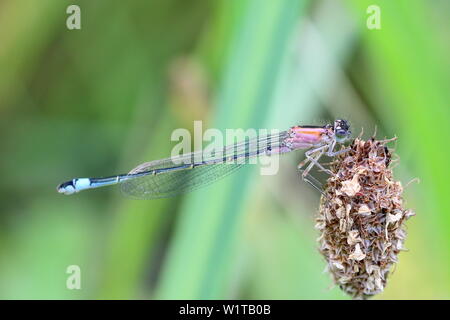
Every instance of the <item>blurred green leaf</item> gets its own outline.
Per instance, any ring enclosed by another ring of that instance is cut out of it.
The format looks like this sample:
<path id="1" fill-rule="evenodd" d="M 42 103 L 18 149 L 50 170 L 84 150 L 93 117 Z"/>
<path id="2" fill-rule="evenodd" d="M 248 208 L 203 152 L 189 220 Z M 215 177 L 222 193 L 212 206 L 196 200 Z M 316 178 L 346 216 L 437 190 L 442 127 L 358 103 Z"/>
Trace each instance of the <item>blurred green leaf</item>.
<path id="1" fill-rule="evenodd" d="M 246 199 L 250 185 L 248 180 L 252 177 L 249 169 L 245 168 L 236 175 L 218 183 L 207 190 L 201 190 L 186 199 L 171 247 L 163 271 L 156 297 L 176 299 L 212 299 L 227 296 L 229 276 L 233 260 L 238 233 L 243 219 Z M 264 126 L 270 105 L 271 91 L 279 72 L 281 58 L 304 2 L 295 0 L 289 0 L 273 2 L 265 2 L 250 0 L 244 7 L 240 1 L 227 1 L 228 6 L 236 6 L 242 11 L 237 22 L 240 26 L 231 38 L 231 47 L 217 101 L 217 110 L 214 123 L 216 128 L 223 129 L 231 127 L 242 128 L 258 128 Z"/>

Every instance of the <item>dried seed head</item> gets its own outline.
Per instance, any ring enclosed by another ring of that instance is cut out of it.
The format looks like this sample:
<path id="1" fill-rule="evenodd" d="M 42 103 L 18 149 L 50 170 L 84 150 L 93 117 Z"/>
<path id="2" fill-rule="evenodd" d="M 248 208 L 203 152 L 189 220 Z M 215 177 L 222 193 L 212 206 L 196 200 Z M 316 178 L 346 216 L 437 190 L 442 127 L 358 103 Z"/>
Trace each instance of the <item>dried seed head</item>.
<path id="1" fill-rule="evenodd" d="M 335 174 L 328 179 L 321 201 L 320 210 L 316 226 L 321 233 L 318 240 L 320 244 L 320 251 L 326 259 L 328 271 L 332 274 L 334 281 L 344 291 L 355 298 L 367 298 L 383 291 L 391 268 L 397 261 L 397 256 L 402 249 L 406 234 L 403 223 L 414 214 L 411 210 L 405 210 L 403 206 L 402 193 L 403 189 L 400 182 L 393 180 L 392 171 L 389 167 L 391 155 L 385 144 L 389 141 L 377 141 L 373 139 L 366 141 L 357 139 L 352 143 L 350 151 L 338 156 L 331 166 L 331 171 Z"/>

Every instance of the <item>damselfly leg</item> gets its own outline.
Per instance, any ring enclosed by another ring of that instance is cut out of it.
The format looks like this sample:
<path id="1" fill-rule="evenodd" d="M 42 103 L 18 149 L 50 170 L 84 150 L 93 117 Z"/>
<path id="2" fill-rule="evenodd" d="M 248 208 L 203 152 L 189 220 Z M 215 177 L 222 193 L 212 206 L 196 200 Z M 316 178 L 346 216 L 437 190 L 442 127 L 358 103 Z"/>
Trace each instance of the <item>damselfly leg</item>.
<path id="1" fill-rule="evenodd" d="M 305 160 L 299 163 L 297 168 L 301 173 L 303 180 L 307 182 L 320 192 L 323 194 L 323 190 L 322 185 L 317 179 L 310 174 L 311 169 L 315 166 L 321 171 L 328 173 L 329 175 L 333 175 L 332 171 L 328 169 L 318 162 L 324 153 L 329 157 L 333 157 L 340 154 L 344 153 L 350 150 L 349 148 L 344 149 L 337 151 L 333 151 L 335 145 L 335 141 L 332 141 L 332 143 L 314 148 L 305 152 Z M 305 170 L 303 168 L 309 163 Z"/>
<path id="2" fill-rule="evenodd" d="M 310 170 L 315 166 L 316 166 L 323 171 L 329 171 L 322 166 L 318 161 L 328 147 L 328 145 L 324 145 L 307 151 L 305 154 L 305 159 L 298 165 L 298 169 L 301 173 L 302 179 L 311 185 L 320 192 L 323 193 L 322 184 L 315 178 L 310 174 Z M 305 170 L 303 168 L 309 163 Z"/>

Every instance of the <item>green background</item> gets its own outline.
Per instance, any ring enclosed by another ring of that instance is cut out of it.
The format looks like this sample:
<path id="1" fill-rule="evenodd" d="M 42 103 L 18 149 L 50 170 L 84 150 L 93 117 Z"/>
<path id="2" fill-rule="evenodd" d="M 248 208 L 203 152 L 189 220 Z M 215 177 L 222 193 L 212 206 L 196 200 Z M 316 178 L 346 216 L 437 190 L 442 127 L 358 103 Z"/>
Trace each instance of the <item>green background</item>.
<path id="1" fill-rule="evenodd" d="M 135 1 L 1 0 L 0 11 L 0 299 L 348 299 L 323 271 L 326 264 L 317 251 L 314 217 L 319 206 L 319 193 L 301 181 L 295 167 L 303 159 L 302 151 L 287 155 L 280 160 L 280 172 L 274 176 L 261 176 L 254 165 L 201 190 L 171 199 L 141 201 L 124 198 L 115 186 L 66 197 L 55 192 L 56 184 L 74 177 L 105 176 L 125 172 L 142 162 L 169 156 L 174 143 L 169 138 L 175 128 L 193 129 L 193 120 L 203 120 L 203 128 L 270 128 L 285 129 L 296 124 L 321 124 L 338 117 L 350 119 L 355 136 L 364 128 L 365 139 L 378 127 L 378 138 L 397 136 L 395 147 L 400 159 L 394 174 L 405 185 L 417 176 L 421 183 L 412 183 L 404 190 L 406 205 L 418 214 L 408 222 L 407 252 L 403 252 L 385 291 L 377 299 L 450 299 L 450 209 L 448 155 L 450 111 L 450 1 L 388 0 L 280 0 L 169 0 Z M 81 9 L 81 30 L 66 29 L 66 8 L 75 2 Z M 66 289 L 67 269 L 71 264 L 81 267 L 81 290 Z M 368 6 L 374 4 L 381 8 L 381 30 L 369 30 L 366 25 Z"/>

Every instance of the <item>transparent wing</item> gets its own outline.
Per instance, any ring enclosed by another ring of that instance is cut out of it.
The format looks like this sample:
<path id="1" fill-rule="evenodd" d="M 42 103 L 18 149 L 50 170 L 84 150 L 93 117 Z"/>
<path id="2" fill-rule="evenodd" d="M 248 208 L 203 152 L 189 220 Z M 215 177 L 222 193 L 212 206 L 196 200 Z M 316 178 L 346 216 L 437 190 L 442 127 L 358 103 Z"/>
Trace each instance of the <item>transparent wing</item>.
<path id="1" fill-rule="evenodd" d="M 222 163 L 202 166 L 191 169 L 180 170 L 153 175 L 143 176 L 128 180 L 121 184 L 121 189 L 123 193 L 134 198 L 141 199 L 150 199 L 170 197 L 183 193 L 189 192 L 203 186 L 205 186 L 233 172 L 243 166 L 243 164 L 232 164 Z"/>
<path id="2" fill-rule="evenodd" d="M 285 131 L 273 135 L 261 136 L 236 144 L 208 152 L 203 151 L 191 153 L 180 156 L 144 163 L 135 168 L 127 175 L 130 177 L 121 183 L 121 189 L 124 194 L 139 199 L 149 199 L 170 197 L 182 193 L 188 192 L 209 184 L 228 175 L 241 167 L 246 163 L 248 159 L 256 157 L 280 146 L 288 133 Z"/>

